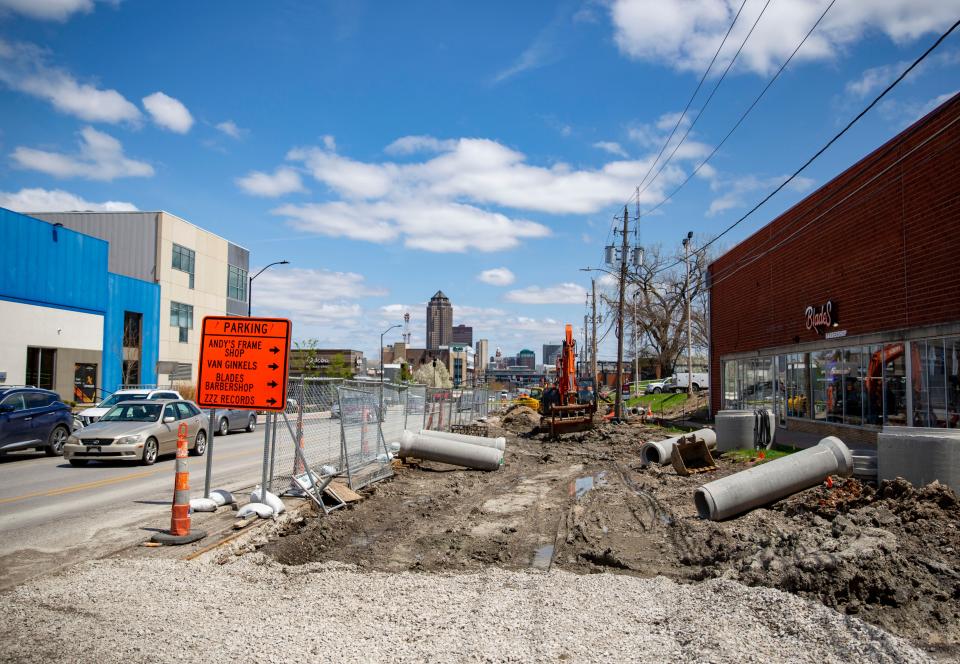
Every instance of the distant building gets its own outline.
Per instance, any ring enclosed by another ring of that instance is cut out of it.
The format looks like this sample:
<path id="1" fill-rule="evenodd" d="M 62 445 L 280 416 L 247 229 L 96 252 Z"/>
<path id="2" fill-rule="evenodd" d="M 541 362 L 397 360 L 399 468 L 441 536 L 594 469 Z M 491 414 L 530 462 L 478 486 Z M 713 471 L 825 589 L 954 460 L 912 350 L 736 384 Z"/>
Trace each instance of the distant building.
<path id="1" fill-rule="evenodd" d="M 489 343 L 487 339 L 481 339 L 476 342 L 475 346 L 476 356 L 475 360 L 476 364 L 476 373 L 481 376 L 485 374 L 489 362 L 489 358 L 488 354 L 489 350 Z"/>
<path id="2" fill-rule="evenodd" d="M 463 324 L 452 327 L 452 344 L 458 344 L 473 345 L 473 329 L 471 326 L 461 325 Z"/>
<path id="3" fill-rule="evenodd" d="M 432 350 L 438 349 L 442 346 L 448 346 L 452 341 L 452 331 L 453 309 L 449 299 L 442 291 L 438 291 L 430 300 L 426 309 L 426 329 L 427 349 Z"/>
<path id="4" fill-rule="evenodd" d="M 202 321 L 205 316 L 247 315 L 249 254 L 248 250 L 173 214 L 163 211 L 139 212 L 46 212 L 30 213 L 35 217 L 109 242 L 108 269 L 113 273 L 159 285 L 159 325 L 149 333 L 159 335 L 159 357 L 143 357 L 124 358 L 122 383 L 166 383 L 182 381 L 196 382 Z M 104 376 L 104 386 L 113 385 L 113 376 Z"/>
<path id="5" fill-rule="evenodd" d="M 536 357 L 534 351 L 527 349 L 523 349 L 518 353 L 516 365 L 520 366 L 524 366 L 532 369 L 536 369 Z"/>
<path id="6" fill-rule="evenodd" d="M 558 357 L 562 349 L 562 344 L 544 344 L 542 347 L 542 361 L 545 366 L 551 366 L 555 365 Z"/>

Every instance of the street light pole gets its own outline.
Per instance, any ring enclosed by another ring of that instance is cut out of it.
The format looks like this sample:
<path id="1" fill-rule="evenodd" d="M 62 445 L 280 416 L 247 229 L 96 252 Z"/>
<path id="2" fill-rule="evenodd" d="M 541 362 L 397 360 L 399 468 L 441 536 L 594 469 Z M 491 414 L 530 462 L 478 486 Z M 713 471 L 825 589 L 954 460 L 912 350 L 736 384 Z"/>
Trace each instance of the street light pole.
<path id="1" fill-rule="evenodd" d="M 384 337 L 386 333 L 395 328 L 401 327 L 401 324 L 394 324 L 381 333 L 380 338 L 380 379 L 379 402 L 379 417 L 381 422 L 384 420 L 383 415 L 383 390 L 384 376 L 383 347 Z"/>
<path id="2" fill-rule="evenodd" d="M 251 277 L 248 278 L 248 289 L 247 293 L 248 305 L 248 317 L 251 317 L 252 313 L 252 283 L 255 278 L 269 268 L 275 265 L 282 265 L 289 264 L 289 261 L 283 260 L 281 261 L 277 261 L 267 265 Z"/>

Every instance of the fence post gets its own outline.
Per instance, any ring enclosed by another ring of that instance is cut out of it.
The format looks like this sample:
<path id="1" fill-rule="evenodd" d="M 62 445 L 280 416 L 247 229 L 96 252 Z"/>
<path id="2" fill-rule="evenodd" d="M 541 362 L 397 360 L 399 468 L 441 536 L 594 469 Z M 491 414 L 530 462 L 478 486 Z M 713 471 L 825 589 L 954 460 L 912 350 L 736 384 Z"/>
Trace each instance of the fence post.
<path id="1" fill-rule="evenodd" d="M 266 425 L 264 428 L 264 442 L 263 461 L 260 502 L 267 505 L 266 497 L 268 473 L 269 469 L 270 439 L 270 429 L 271 413 L 268 412 L 266 416 Z"/>

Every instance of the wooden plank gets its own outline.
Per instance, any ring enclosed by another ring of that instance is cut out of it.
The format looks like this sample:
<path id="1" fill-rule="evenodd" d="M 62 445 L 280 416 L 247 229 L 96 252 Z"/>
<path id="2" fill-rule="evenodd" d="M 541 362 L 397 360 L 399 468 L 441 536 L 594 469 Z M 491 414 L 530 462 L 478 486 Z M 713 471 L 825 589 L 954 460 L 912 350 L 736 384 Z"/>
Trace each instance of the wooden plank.
<path id="1" fill-rule="evenodd" d="M 333 482 L 325 488 L 324 492 L 341 501 L 347 503 L 360 501 L 363 497 L 359 494 L 355 492 L 346 485 L 339 482 Z"/>

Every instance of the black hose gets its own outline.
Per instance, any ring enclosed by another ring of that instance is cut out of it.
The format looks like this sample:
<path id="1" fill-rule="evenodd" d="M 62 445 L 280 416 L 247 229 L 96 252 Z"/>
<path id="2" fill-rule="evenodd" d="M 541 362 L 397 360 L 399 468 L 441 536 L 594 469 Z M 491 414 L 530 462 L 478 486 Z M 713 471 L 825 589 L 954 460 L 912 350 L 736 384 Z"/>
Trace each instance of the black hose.
<path id="1" fill-rule="evenodd" d="M 754 410 L 754 443 L 755 449 L 769 449 L 772 444 L 772 436 L 769 412 L 766 409 L 761 408 Z"/>

